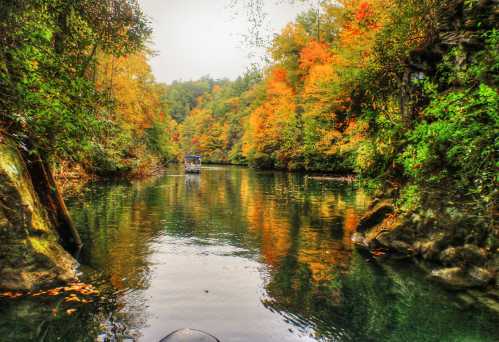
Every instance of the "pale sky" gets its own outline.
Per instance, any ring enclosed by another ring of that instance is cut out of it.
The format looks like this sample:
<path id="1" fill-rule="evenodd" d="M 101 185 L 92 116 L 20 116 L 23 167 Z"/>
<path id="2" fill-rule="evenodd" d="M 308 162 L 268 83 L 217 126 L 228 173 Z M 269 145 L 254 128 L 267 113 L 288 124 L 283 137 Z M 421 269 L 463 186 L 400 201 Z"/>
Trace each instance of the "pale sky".
<path id="1" fill-rule="evenodd" d="M 263 53 L 245 46 L 242 35 L 248 34 L 250 25 L 245 12 L 242 8 L 236 9 L 228 7 L 232 0 L 139 0 L 145 13 L 151 18 L 153 27 L 152 48 L 160 55 L 152 58 L 151 63 L 154 75 L 158 81 L 169 83 L 174 80 L 186 80 L 197 79 L 208 74 L 214 78 L 228 78 L 233 79 L 242 74 L 257 59 L 248 57 L 249 52 Z M 264 0 L 267 14 L 266 20 L 270 32 L 277 33 L 300 12 L 304 9 L 304 5 L 294 5 L 278 0 Z"/>

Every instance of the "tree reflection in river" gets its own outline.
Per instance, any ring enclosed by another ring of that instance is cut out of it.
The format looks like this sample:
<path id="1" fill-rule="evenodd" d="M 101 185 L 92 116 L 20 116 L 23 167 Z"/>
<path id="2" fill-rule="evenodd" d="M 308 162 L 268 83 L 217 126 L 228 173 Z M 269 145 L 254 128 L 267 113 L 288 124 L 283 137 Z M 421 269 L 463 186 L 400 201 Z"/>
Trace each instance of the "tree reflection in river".
<path id="1" fill-rule="evenodd" d="M 4 303 L 0 307 L 0 336 L 7 336 L 10 340 L 51 340 L 92 341 L 96 339 L 131 339 L 155 341 L 176 328 L 189 327 L 207 330 L 225 341 L 465 341 L 494 341 L 497 337 L 493 316 L 476 310 L 462 311 L 455 306 L 446 293 L 425 281 L 413 269 L 380 266 L 368 261 L 352 250 L 351 235 L 368 202 L 365 193 L 346 184 L 307 178 L 301 175 L 269 171 L 257 171 L 232 167 L 208 167 L 199 175 L 183 175 L 173 168 L 163 177 L 122 184 L 103 184 L 92 186 L 83 198 L 70 201 L 71 212 L 85 242 L 80 258 L 84 279 L 99 286 L 104 294 L 103 299 L 92 306 L 82 306 L 74 317 L 63 314 L 51 315 L 51 307 L 64 304 L 50 303 L 45 307 L 45 298 Z"/>

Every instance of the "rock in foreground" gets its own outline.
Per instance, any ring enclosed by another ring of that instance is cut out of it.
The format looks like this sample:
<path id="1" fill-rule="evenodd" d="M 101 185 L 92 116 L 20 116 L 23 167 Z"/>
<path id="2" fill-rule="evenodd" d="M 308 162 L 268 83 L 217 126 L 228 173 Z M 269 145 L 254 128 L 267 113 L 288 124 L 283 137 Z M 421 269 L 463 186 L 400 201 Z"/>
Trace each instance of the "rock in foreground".
<path id="1" fill-rule="evenodd" d="M 47 213 L 40 201 L 33 187 L 32 181 L 24 163 L 18 151 L 12 142 L 0 135 L 0 242 L 0 289 L 19 290 L 28 291 L 44 287 L 48 287 L 74 279 L 76 262 L 61 246 L 58 242 L 58 237 L 53 225 L 47 217 Z"/>

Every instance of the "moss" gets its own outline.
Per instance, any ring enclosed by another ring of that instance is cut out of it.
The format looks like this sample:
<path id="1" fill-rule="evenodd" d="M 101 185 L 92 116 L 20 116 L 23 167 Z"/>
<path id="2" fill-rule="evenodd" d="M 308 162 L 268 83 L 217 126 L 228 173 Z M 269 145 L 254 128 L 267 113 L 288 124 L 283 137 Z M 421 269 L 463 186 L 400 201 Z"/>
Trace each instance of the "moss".
<path id="1" fill-rule="evenodd" d="M 0 144 L 0 176 L 1 174 L 0 188 L 2 195 L 6 197 L 5 201 L 14 204 L 15 202 L 16 209 L 24 208 L 19 212 L 21 221 L 30 221 L 28 226 L 22 225 L 28 229 L 32 229 L 36 231 L 50 233 L 50 228 L 47 223 L 46 216 L 41 206 L 37 201 L 37 197 L 23 162 L 13 143 L 4 139 Z"/>
<path id="2" fill-rule="evenodd" d="M 57 236 L 53 227 L 46 214 L 45 209 L 35 192 L 32 182 L 24 163 L 14 144 L 4 137 L 0 142 L 0 200 L 2 204 L 0 208 L 0 257 L 2 261 L 2 267 L 0 267 L 0 288 L 15 290 L 31 290 L 42 287 L 49 287 L 55 284 L 73 279 L 75 275 L 74 271 L 75 261 L 57 242 Z"/>
<path id="3" fill-rule="evenodd" d="M 50 255 L 51 253 L 50 245 L 48 240 L 43 238 L 33 237 L 29 237 L 28 239 L 34 251 L 34 252 L 45 255 Z"/>

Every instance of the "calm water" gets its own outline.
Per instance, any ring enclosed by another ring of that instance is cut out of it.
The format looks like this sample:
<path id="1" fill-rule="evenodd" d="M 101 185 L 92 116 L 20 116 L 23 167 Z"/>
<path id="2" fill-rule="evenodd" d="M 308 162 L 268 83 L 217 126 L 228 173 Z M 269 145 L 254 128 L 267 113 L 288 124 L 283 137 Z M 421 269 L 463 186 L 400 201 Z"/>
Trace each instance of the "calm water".
<path id="1" fill-rule="evenodd" d="M 353 251 L 350 239 L 359 218 L 369 201 L 365 193 L 345 184 L 307 179 L 300 175 L 275 172 L 263 172 L 231 167 L 208 167 L 199 175 L 184 175 L 173 168 L 162 177 L 125 184 L 94 185 L 81 199 L 69 201 L 71 212 L 86 245 L 80 255 L 82 279 L 98 287 L 103 296 L 92 304 L 64 303 L 61 297 L 0 301 L 0 341 L 35 341 L 156 341 L 175 329 L 189 327 L 208 331 L 224 341 L 499 341 L 497 317 L 485 311 L 460 309 L 451 295 L 425 281 L 422 275 L 407 265 L 380 265 Z M 67 315 L 67 308 L 76 308 L 75 314 Z"/>

